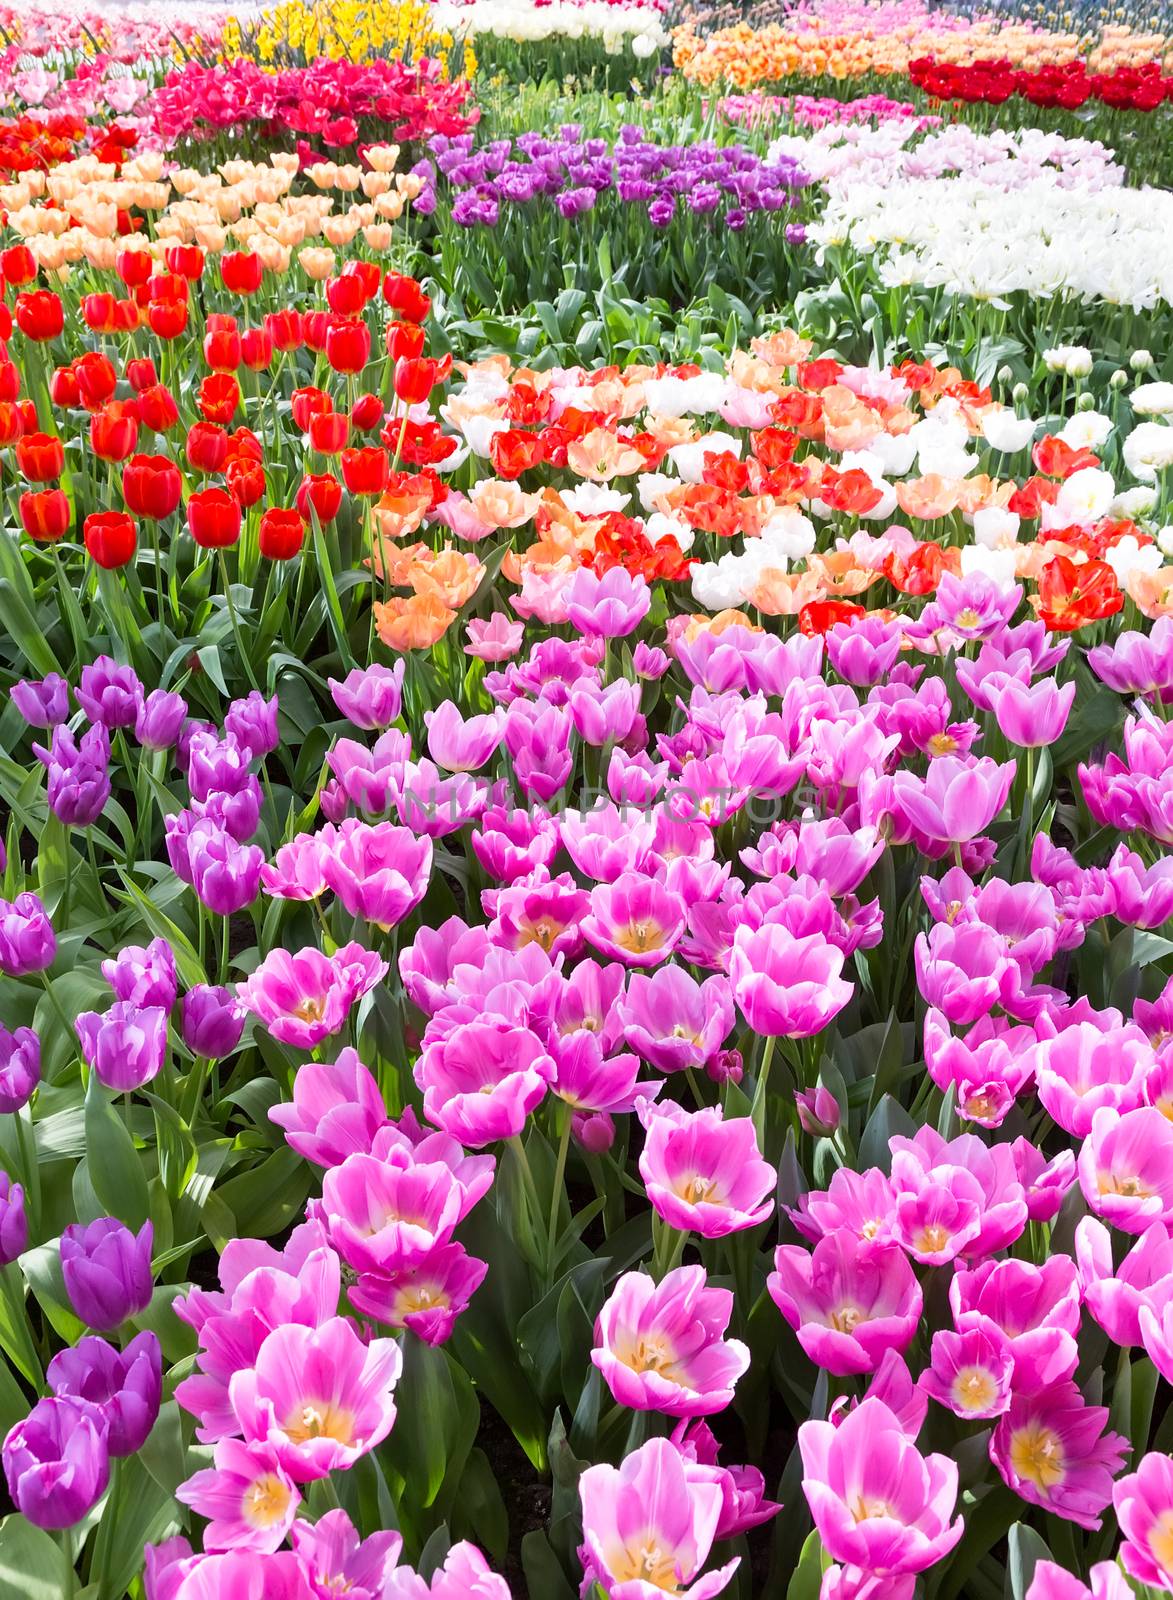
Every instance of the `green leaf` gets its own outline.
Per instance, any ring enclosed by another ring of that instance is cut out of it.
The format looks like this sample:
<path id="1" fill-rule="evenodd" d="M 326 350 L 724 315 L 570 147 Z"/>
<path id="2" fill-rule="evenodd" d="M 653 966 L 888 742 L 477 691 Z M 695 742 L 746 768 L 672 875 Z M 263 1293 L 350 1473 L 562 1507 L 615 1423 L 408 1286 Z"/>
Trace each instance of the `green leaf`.
<path id="1" fill-rule="evenodd" d="M 73 1591 L 73 1575 L 64 1552 L 49 1534 L 34 1526 L 19 1514 L 11 1514 L 0 1521 L 0 1600 L 60 1600 Z"/>
<path id="2" fill-rule="evenodd" d="M 138 1456 L 113 1461 L 110 1495 L 99 1521 L 92 1557 L 91 1576 L 97 1579 L 100 1600 L 123 1600 L 132 1581 L 141 1570 L 145 1544 L 158 1542 L 179 1526 L 176 1504 L 172 1496 L 155 1480 Z"/>
<path id="3" fill-rule="evenodd" d="M 1049 1547 L 1039 1534 L 1022 1522 L 1015 1522 L 1008 1532 L 1008 1550 L 1009 1554 L 1007 1572 L 1008 1600 L 1024 1600 L 1033 1579 L 1036 1565 L 1041 1560 L 1053 1560 Z"/>
<path id="4" fill-rule="evenodd" d="M 266 1238 L 283 1231 L 300 1215 L 310 1188 L 310 1171 L 298 1154 L 287 1148 L 281 1148 L 257 1167 L 225 1183 L 217 1192 L 218 1199 L 229 1208 L 239 1223 L 239 1231 L 251 1237 Z"/>
<path id="5" fill-rule="evenodd" d="M 86 1153 L 90 1180 L 99 1199 L 109 1212 L 135 1230 L 140 1228 L 150 1213 L 147 1180 L 133 1141 L 123 1122 L 112 1108 L 96 1075 L 92 1073 L 86 1096 Z"/>
<path id="6" fill-rule="evenodd" d="M 544 1532 L 534 1530 L 525 1536 L 521 1544 L 521 1561 L 529 1594 L 545 1600 L 576 1600 L 577 1591 L 570 1584 Z"/>
<path id="7" fill-rule="evenodd" d="M 480 1417 L 480 1408 L 468 1374 L 441 1348 L 429 1345 L 408 1331 L 403 1338 L 403 1371 L 396 1389 L 397 1423 L 381 1453 L 383 1463 L 398 1472 L 404 1483 L 406 1497 L 416 1506 L 427 1508 L 434 1504 L 449 1479 L 453 1499 L 475 1439 Z"/>
<path id="8" fill-rule="evenodd" d="M 818 1532 L 813 1530 L 808 1536 L 803 1546 L 799 1561 L 792 1575 L 786 1594 L 786 1600 L 818 1600 L 824 1571 L 823 1550 Z"/>
<path id="9" fill-rule="evenodd" d="M 40 1360 L 32 1340 L 25 1302 L 24 1285 L 20 1272 L 14 1264 L 0 1269 L 0 1348 L 22 1376 L 35 1387 L 40 1387 L 43 1382 Z M 6 1404 L 10 1397 L 0 1389 L 0 1403 Z M 9 1377 L 5 1366 L 5 1376 Z"/>

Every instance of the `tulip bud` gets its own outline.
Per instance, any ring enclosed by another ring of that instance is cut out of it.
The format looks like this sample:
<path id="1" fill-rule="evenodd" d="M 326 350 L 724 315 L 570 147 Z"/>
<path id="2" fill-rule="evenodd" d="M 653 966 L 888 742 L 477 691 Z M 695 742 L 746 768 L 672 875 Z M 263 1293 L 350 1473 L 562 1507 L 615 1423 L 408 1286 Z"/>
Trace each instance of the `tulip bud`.
<path id="1" fill-rule="evenodd" d="M 840 1109 L 837 1101 L 827 1088 L 821 1084 L 813 1090 L 795 1092 L 795 1097 L 800 1125 L 805 1133 L 813 1137 L 828 1137 L 836 1131 L 840 1123 Z"/>

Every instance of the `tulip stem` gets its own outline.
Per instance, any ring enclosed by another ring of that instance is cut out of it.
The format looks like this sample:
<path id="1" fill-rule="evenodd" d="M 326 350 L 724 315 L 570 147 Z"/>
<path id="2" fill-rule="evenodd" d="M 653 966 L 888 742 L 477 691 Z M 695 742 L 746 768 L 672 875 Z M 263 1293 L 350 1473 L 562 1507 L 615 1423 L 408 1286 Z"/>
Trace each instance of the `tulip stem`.
<path id="1" fill-rule="evenodd" d="M 572 1127 L 570 1108 L 559 1103 L 557 1113 L 562 1125 L 553 1182 L 547 1241 L 545 1284 L 548 1291 L 554 1282 L 558 1222 Z"/>
<path id="2" fill-rule="evenodd" d="M 229 575 L 226 557 L 223 548 L 218 553 L 230 624 L 242 666 L 252 687 L 260 691 L 260 686 L 255 675 L 250 658 L 246 650 L 232 594 L 232 587 Z"/>
<path id="3" fill-rule="evenodd" d="M 760 1148 L 764 1154 L 766 1122 L 766 1098 L 769 1073 L 776 1042 L 775 1036 L 770 1035 L 767 1040 L 761 1066 L 758 1075 L 751 1112 L 751 1116 Z"/>
<path id="4" fill-rule="evenodd" d="M 72 1044 L 73 1050 L 77 1050 L 77 1040 L 75 1028 L 67 1016 L 61 1003 L 52 986 L 51 982 L 45 969 L 40 969 L 39 976 L 51 1006 L 58 1020 L 61 1024 L 67 1040 Z"/>

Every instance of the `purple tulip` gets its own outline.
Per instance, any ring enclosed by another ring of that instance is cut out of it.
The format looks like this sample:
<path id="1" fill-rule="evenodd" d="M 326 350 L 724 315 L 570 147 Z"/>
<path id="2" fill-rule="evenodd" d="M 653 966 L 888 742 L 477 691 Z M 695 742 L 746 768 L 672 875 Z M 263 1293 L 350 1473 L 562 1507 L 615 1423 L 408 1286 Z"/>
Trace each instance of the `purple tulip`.
<path id="1" fill-rule="evenodd" d="M 153 1228 L 148 1220 L 136 1235 L 117 1219 L 106 1217 L 87 1225 L 72 1224 L 61 1235 L 60 1256 L 66 1290 L 75 1312 L 88 1326 L 101 1332 L 112 1332 L 127 1319 L 143 1311 L 150 1302 L 153 1286 L 151 1259 Z"/>
<path id="2" fill-rule="evenodd" d="M 926 779 L 905 771 L 897 772 L 892 780 L 893 798 L 912 826 L 931 840 L 945 843 L 966 842 L 982 834 L 1004 805 L 1016 767 L 1014 760 L 1001 765 L 988 758 L 970 761 L 950 756 L 943 756 L 931 762 Z"/>
<path id="3" fill-rule="evenodd" d="M 154 751 L 164 751 L 175 745 L 187 716 L 187 704 L 180 694 L 156 688 L 146 696 L 136 718 L 135 737 L 144 748 Z"/>
<path id="4" fill-rule="evenodd" d="M 1046 678 L 1027 685 L 1010 675 L 989 674 L 984 686 L 991 701 L 999 728 L 1010 743 L 1029 750 L 1054 743 L 1063 732 L 1075 697 L 1076 685 L 1073 680 L 1060 688 L 1054 678 Z"/>
<path id="5" fill-rule="evenodd" d="M 33 753 L 47 770 L 47 801 L 55 815 L 68 826 L 89 826 L 101 815 L 111 794 L 109 736 L 104 726 L 90 727 L 79 741 L 67 726 L 59 726 L 54 729 L 49 750 L 38 744 L 32 745 Z"/>
<path id="6" fill-rule="evenodd" d="M 376 663 L 365 669 L 354 668 L 343 681 L 328 679 L 331 694 L 338 709 L 355 727 L 369 731 L 386 729 L 396 721 L 400 716 L 405 659 L 401 657 L 392 670 Z"/>
<path id="7" fill-rule="evenodd" d="M 221 738 L 211 732 L 199 731 L 191 739 L 188 752 L 187 777 L 193 800 L 203 801 L 215 793 L 234 794 L 247 787 L 252 757 L 252 752 L 231 734 Z"/>
<path id="8" fill-rule="evenodd" d="M 77 1017 L 75 1025 L 84 1058 L 103 1086 L 114 1091 L 131 1092 L 154 1079 L 162 1067 L 167 1047 L 167 1010 L 157 1005 L 141 1006 L 125 1001 L 116 1001 L 106 1013 L 84 1012 Z"/>
<path id="9" fill-rule="evenodd" d="M 56 956 L 56 939 L 47 912 L 38 896 L 30 892 L 19 894 L 14 902 L 0 900 L 0 970 L 10 977 L 20 977 L 50 968 Z"/>
<path id="10" fill-rule="evenodd" d="M 0 1265 L 6 1266 L 17 1260 L 28 1247 L 28 1224 L 24 1201 L 24 1192 L 21 1184 L 13 1183 L 7 1173 L 0 1171 Z"/>
<path id="11" fill-rule="evenodd" d="M 588 567 L 577 568 L 565 592 L 568 621 L 580 632 L 610 638 L 626 636 L 637 628 L 649 611 L 652 597 L 650 588 L 642 576 L 629 574 L 623 567 L 614 567 L 600 577 Z"/>
<path id="12" fill-rule="evenodd" d="M 105 1491 L 109 1481 L 109 1457 L 106 1422 L 100 1411 L 87 1403 L 63 1396 L 40 1400 L 23 1422 L 16 1424 L 7 1435 L 1 1450 L 10 1497 L 24 1516 L 37 1527 L 52 1530 L 70 1528 L 90 1511 Z"/>
<path id="13" fill-rule="evenodd" d="M 202 818 L 192 825 L 186 839 L 186 861 L 191 884 L 202 904 L 216 915 L 229 916 L 251 904 L 259 891 L 261 869 L 264 865 L 264 853 L 258 846 L 240 844 L 211 818 Z"/>
<path id="14" fill-rule="evenodd" d="M 11 695 L 13 703 L 30 726 L 48 729 L 65 722 L 69 715 L 69 689 L 66 680 L 58 673 L 51 673 L 42 680 L 23 680 L 12 686 Z"/>
<path id="15" fill-rule="evenodd" d="M 181 1030 L 185 1045 L 196 1056 L 216 1060 L 224 1058 L 236 1049 L 244 1029 L 246 1013 L 233 992 L 224 986 L 195 985 L 183 996 Z"/>
<path id="16" fill-rule="evenodd" d="M 120 1351 L 100 1336 L 83 1337 L 75 1346 L 61 1350 L 49 1364 L 46 1375 L 49 1387 L 56 1396 L 90 1404 L 100 1412 L 108 1428 L 108 1451 L 112 1457 L 125 1457 L 141 1449 L 153 1427 L 160 1408 L 162 1388 L 162 1355 L 158 1338 L 153 1332 L 143 1331 Z"/>
<path id="17" fill-rule="evenodd" d="M 113 990 L 117 1000 L 140 1006 L 161 1007 L 168 1012 L 176 1001 L 177 979 L 174 953 L 169 943 L 160 936 L 147 947 L 126 946 L 116 956 L 101 963 L 102 974 Z"/>
<path id="18" fill-rule="evenodd" d="M 31 1028 L 19 1027 L 11 1033 L 0 1024 L 0 1114 L 14 1114 L 26 1105 L 40 1081 L 41 1046 L 37 1035 Z"/>
<path id="19" fill-rule="evenodd" d="M 131 667 L 120 665 L 110 657 L 101 656 L 92 664 L 82 668 L 76 699 L 90 721 L 111 730 L 135 726 L 143 698 L 143 686 Z"/>
<path id="20" fill-rule="evenodd" d="M 245 697 L 232 702 L 224 718 L 225 734 L 235 738 L 241 747 L 247 751 L 253 759 L 259 760 L 278 748 L 279 738 L 277 721 L 278 703 L 276 694 L 268 700 L 257 690 L 253 690 Z"/>

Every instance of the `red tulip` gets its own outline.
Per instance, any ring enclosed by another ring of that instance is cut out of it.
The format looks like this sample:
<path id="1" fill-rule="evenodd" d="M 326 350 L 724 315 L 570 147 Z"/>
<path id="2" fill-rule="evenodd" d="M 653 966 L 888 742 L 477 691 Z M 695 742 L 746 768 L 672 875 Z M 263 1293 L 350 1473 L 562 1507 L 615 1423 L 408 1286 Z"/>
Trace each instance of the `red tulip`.
<path id="1" fill-rule="evenodd" d="M 348 443 L 350 427 L 348 419 L 344 414 L 331 411 L 311 416 L 309 423 L 308 436 L 312 449 L 323 455 L 334 455 L 339 453 Z"/>
<path id="2" fill-rule="evenodd" d="M 162 302 L 179 302 L 187 306 L 190 296 L 189 283 L 185 277 L 171 273 L 159 273 L 152 276 L 143 284 L 136 287 L 136 297 L 144 297 L 147 303 Z"/>
<path id="3" fill-rule="evenodd" d="M 91 514 L 85 518 L 83 532 L 85 546 L 92 559 L 104 569 L 114 569 L 125 565 L 133 558 L 136 547 L 136 524 L 126 512 L 111 511 Z"/>
<path id="4" fill-rule="evenodd" d="M 272 335 L 266 327 L 246 329 L 241 336 L 241 353 L 243 364 L 251 370 L 258 371 L 268 368 L 271 362 L 274 347 Z"/>
<path id="5" fill-rule="evenodd" d="M 145 251 L 139 250 L 118 252 L 115 262 L 115 269 L 118 276 L 128 287 L 135 287 L 145 283 L 152 275 L 154 268 L 153 258 Z"/>
<path id="6" fill-rule="evenodd" d="M 388 325 L 385 336 L 386 349 L 393 360 L 418 358 L 422 353 L 425 341 L 425 330 L 418 324 L 396 321 Z"/>
<path id="7" fill-rule="evenodd" d="M 64 468 L 64 450 L 60 437 L 39 432 L 24 435 L 16 441 L 16 463 L 24 478 L 31 483 L 53 482 L 60 477 Z"/>
<path id="8" fill-rule="evenodd" d="M 240 389 L 235 375 L 219 372 L 205 377 L 201 382 L 197 400 L 198 409 L 205 420 L 221 423 L 229 422 L 237 410 L 240 400 Z"/>
<path id="9" fill-rule="evenodd" d="M 315 416 L 325 414 L 333 410 L 333 402 L 330 396 L 317 387 L 308 386 L 295 389 L 291 397 L 291 413 L 295 424 L 303 433 L 308 432 L 311 419 Z"/>
<path id="10" fill-rule="evenodd" d="M 208 488 L 193 493 L 189 498 L 187 508 L 188 527 L 196 543 L 203 548 L 222 548 L 234 544 L 239 538 L 242 518 L 240 505 L 228 491 L 220 488 Z"/>
<path id="11" fill-rule="evenodd" d="M 35 342 L 45 342 L 61 335 L 64 325 L 64 314 L 61 300 L 57 294 L 47 289 L 18 294 L 15 304 L 16 323 L 24 335 Z"/>
<path id="12" fill-rule="evenodd" d="M 264 324 L 266 331 L 270 334 L 275 349 L 286 352 L 299 348 L 303 341 L 302 318 L 300 313 L 294 309 L 286 308 L 279 311 L 266 314 Z"/>
<path id="13" fill-rule="evenodd" d="M 0 360 L 0 401 L 7 402 L 12 402 L 16 400 L 20 393 L 21 382 L 19 373 L 13 362 L 5 360 Z"/>
<path id="14" fill-rule="evenodd" d="M 250 428 L 243 425 L 236 428 L 229 438 L 229 453 L 257 463 L 263 463 L 264 453 L 259 438 Z"/>
<path id="15" fill-rule="evenodd" d="M 90 439 L 93 450 L 100 458 L 112 462 L 123 462 L 134 452 L 138 437 L 137 403 L 110 402 L 102 411 L 92 414 L 90 422 Z"/>
<path id="16" fill-rule="evenodd" d="M 264 270 L 262 259 L 251 251 L 224 252 L 220 258 L 221 277 L 225 288 L 234 293 L 249 295 L 258 291 L 261 286 Z"/>
<path id="17" fill-rule="evenodd" d="M 363 259 L 355 259 L 348 262 L 343 270 L 343 275 L 357 277 L 362 282 L 366 301 L 372 300 L 379 292 L 382 279 L 382 269 L 375 262 Z"/>
<path id="18" fill-rule="evenodd" d="M 135 392 L 140 394 L 158 383 L 158 377 L 153 360 L 147 356 L 129 360 L 126 369 L 126 376 L 131 387 Z"/>
<path id="19" fill-rule="evenodd" d="M 193 281 L 199 279 L 203 271 L 205 259 L 204 253 L 199 247 L 192 245 L 170 246 L 165 250 L 165 262 L 170 273 Z"/>
<path id="20" fill-rule="evenodd" d="M 394 374 L 394 389 L 398 398 L 408 404 L 417 404 L 426 401 L 435 385 L 445 380 L 451 371 L 451 355 L 439 360 L 432 358 L 401 359 L 396 362 Z"/>
<path id="21" fill-rule="evenodd" d="M 35 541 L 41 543 L 52 543 L 62 538 L 71 525 L 71 512 L 68 498 L 63 490 L 56 488 L 47 490 L 23 492 L 19 499 L 19 514 L 24 531 Z"/>
<path id="22" fill-rule="evenodd" d="M 190 466 L 203 473 L 216 473 L 222 470 L 228 455 L 228 435 L 224 428 L 207 421 L 195 422 L 188 432 L 185 447 L 186 458 Z"/>
<path id="23" fill-rule="evenodd" d="M 237 455 L 230 458 L 225 469 L 225 475 L 228 488 L 238 504 L 246 509 L 258 503 L 265 494 L 266 482 L 263 466 L 246 456 Z"/>
<path id="24" fill-rule="evenodd" d="M 18 440 L 24 432 L 23 412 L 18 405 L 10 402 L 0 402 L 0 448 L 5 448 Z"/>
<path id="25" fill-rule="evenodd" d="M 328 311 L 317 310 L 304 313 L 302 319 L 302 329 L 303 341 L 306 346 L 317 353 L 324 353 L 331 321 L 331 315 Z"/>
<path id="26" fill-rule="evenodd" d="M 363 321 L 333 321 L 328 329 L 325 350 L 328 363 L 334 371 L 342 373 L 359 373 L 366 365 L 370 356 L 370 333 Z"/>
<path id="27" fill-rule="evenodd" d="M 159 338 L 170 340 L 179 336 L 186 327 L 188 319 L 188 308 L 184 301 L 160 300 L 151 302 L 148 308 L 148 323 L 151 329 Z"/>
<path id="28" fill-rule="evenodd" d="M 19 244 L 0 251 L 0 274 L 8 284 L 18 287 L 34 280 L 38 270 L 36 261 L 31 251 L 26 245 Z"/>
<path id="29" fill-rule="evenodd" d="M 387 486 L 389 470 L 389 461 L 386 449 L 376 446 L 359 447 L 343 450 L 340 457 L 344 482 L 351 494 L 371 497 L 380 495 Z"/>
<path id="30" fill-rule="evenodd" d="M 303 479 L 296 497 L 297 509 L 303 520 L 308 523 L 311 519 L 311 507 L 322 527 L 334 520 L 340 508 L 343 489 L 337 479 L 330 474 L 307 474 Z"/>
<path id="31" fill-rule="evenodd" d="M 56 368 L 50 378 L 49 391 L 53 405 L 68 409 L 78 408 L 81 403 L 78 381 L 72 366 Z"/>
<path id="32" fill-rule="evenodd" d="M 361 431 L 373 430 L 384 420 L 384 405 L 379 395 L 371 393 L 367 393 L 357 397 L 351 409 L 350 420 L 353 427 Z"/>
<path id="33" fill-rule="evenodd" d="M 388 271 L 383 283 L 383 295 L 386 302 L 402 320 L 415 323 L 422 323 L 429 313 L 431 301 L 415 278 Z"/>
<path id="34" fill-rule="evenodd" d="M 241 363 L 242 350 L 240 333 L 233 329 L 211 328 L 205 335 L 203 343 L 204 358 L 209 367 L 218 372 L 234 372 Z"/>
<path id="35" fill-rule="evenodd" d="M 88 328 L 98 333 L 110 333 L 116 330 L 118 320 L 117 303 L 115 296 L 107 291 L 85 295 L 81 302 L 82 317 Z"/>
<path id="36" fill-rule="evenodd" d="M 363 282 L 354 273 L 328 279 L 326 286 L 326 296 L 329 307 L 335 314 L 347 318 L 352 318 L 362 311 L 368 299 Z"/>
<path id="37" fill-rule="evenodd" d="M 304 526 L 298 510 L 269 507 L 262 515 L 258 532 L 258 545 L 261 555 L 273 560 L 287 561 L 293 558 L 301 549 L 304 537 Z"/>
<path id="38" fill-rule="evenodd" d="M 100 352 L 88 351 L 74 361 L 73 368 L 83 405 L 90 411 L 98 410 L 114 395 L 117 385 L 117 374 L 110 360 Z"/>
<path id="39" fill-rule="evenodd" d="M 152 520 L 163 520 L 172 514 L 179 504 L 182 490 L 182 479 L 178 468 L 171 459 L 158 455 L 136 454 L 132 456 L 123 468 L 122 479 L 123 496 L 127 506 L 134 513 Z"/>
<path id="40" fill-rule="evenodd" d="M 179 418 L 178 408 L 174 399 L 169 390 L 163 384 L 156 384 L 141 393 L 138 400 L 138 409 L 139 419 L 142 424 L 157 432 L 164 432 L 175 426 Z"/>

